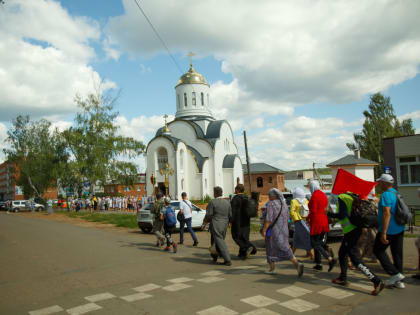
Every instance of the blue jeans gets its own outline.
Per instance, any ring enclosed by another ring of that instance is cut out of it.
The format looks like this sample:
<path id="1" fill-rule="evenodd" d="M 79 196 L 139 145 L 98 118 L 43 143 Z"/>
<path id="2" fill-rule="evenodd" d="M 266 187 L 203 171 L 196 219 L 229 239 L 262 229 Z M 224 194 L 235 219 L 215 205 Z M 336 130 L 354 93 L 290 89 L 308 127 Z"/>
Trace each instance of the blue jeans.
<path id="1" fill-rule="evenodd" d="M 185 224 L 187 225 L 187 229 L 188 231 L 191 235 L 195 243 L 196 241 L 197 243 L 197 238 L 192 228 L 192 218 L 188 218 L 181 221 L 180 222 L 180 241 L 182 244 L 184 237 L 184 228 Z"/>

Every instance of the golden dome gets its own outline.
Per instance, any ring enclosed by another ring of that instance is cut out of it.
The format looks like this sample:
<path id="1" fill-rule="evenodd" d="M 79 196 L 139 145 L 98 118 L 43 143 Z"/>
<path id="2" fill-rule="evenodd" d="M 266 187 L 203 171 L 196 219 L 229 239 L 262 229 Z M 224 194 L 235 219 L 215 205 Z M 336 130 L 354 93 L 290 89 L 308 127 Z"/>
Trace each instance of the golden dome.
<path id="1" fill-rule="evenodd" d="M 181 76 L 178 82 L 177 86 L 184 84 L 203 84 L 208 85 L 204 76 L 199 73 L 196 72 L 192 65 L 190 65 L 190 68 L 188 72 Z"/>

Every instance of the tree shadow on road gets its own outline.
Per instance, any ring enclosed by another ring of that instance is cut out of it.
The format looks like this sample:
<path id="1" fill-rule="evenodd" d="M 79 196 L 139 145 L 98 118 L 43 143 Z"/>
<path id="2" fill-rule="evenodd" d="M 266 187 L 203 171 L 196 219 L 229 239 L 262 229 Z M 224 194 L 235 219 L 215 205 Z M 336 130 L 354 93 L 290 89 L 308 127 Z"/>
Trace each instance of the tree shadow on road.
<path id="1" fill-rule="evenodd" d="M 213 263 L 209 254 L 195 253 L 194 252 L 192 256 L 194 256 L 196 257 L 191 257 L 191 256 L 187 257 L 175 256 L 171 257 L 174 261 L 179 262 L 185 262 L 197 264 L 208 265 L 215 265 L 217 264 Z"/>

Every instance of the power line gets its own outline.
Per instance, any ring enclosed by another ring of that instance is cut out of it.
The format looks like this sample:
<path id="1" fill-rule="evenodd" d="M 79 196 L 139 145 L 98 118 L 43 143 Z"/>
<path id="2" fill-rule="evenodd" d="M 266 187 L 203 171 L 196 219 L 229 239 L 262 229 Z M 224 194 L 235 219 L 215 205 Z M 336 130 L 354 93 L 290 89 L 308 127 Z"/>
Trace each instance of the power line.
<path id="1" fill-rule="evenodd" d="M 140 5 L 137 0 L 134 0 L 138 8 L 141 12 L 150 26 L 157 37 L 166 50 L 169 55 L 179 71 L 180 71 L 181 74 L 183 74 L 183 72 L 180 67 L 176 60 L 169 49 L 160 35 L 148 17 L 145 12 Z"/>

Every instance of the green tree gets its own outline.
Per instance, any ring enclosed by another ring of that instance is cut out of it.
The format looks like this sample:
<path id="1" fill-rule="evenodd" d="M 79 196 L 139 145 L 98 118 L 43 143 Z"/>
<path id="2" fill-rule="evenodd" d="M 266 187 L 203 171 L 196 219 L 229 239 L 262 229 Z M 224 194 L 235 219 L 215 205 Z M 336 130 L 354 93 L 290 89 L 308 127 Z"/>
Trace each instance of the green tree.
<path id="1" fill-rule="evenodd" d="M 407 119 L 400 122 L 395 114 L 393 106 L 391 103 L 390 97 L 385 97 L 380 93 L 376 93 L 370 97 L 370 101 L 369 108 L 363 112 L 365 119 L 362 131 L 358 133 L 354 133 L 354 143 L 348 143 L 347 147 L 351 150 L 359 149 L 362 156 L 373 161 L 377 161 L 379 165 L 376 170 L 378 175 L 384 167 L 383 155 L 384 157 L 383 146 L 383 139 L 387 137 L 393 137 L 411 135 L 416 134 L 411 119 Z"/>
<path id="2" fill-rule="evenodd" d="M 138 172 L 135 164 L 126 160 L 136 157 L 144 152 L 145 148 L 143 143 L 132 138 L 118 135 L 118 127 L 115 120 L 119 114 L 112 110 L 117 97 L 105 96 L 101 93 L 88 95 L 84 100 L 80 96 L 76 96 L 75 101 L 80 109 L 75 118 L 74 122 L 74 126 L 64 131 L 62 135 L 70 156 L 70 160 L 63 170 L 62 181 L 62 186 L 72 186 L 80 195 L 85 182 L 90 182 L 90 192 L 93 193 L 96 183 L 104 184 L 110 180 L 115 180 L 124 184 L 131 185 L 135 182 L 135 176 Z"/>
<path id="3" fill-rule="evenodd" d="M 30 121 L 29 116 L 18 116 L 13 122 L 11 127 L 8 132 L 8 136 L 6 140 L 9 143 L 10 147 L 3 150 L 8 160 L 15 164 L 18 177 L 16 182 L 19 186 L 23 186 L 25 196 L 42 198 L 43 193 L 50 187 L 56 187 L 60 166 L 66 161 L 67 157 L 63 144 L 60 141 L 60 136 L 58 130 L 51 131 L 51 123 L 44 119 L 37 121 Z"/>

